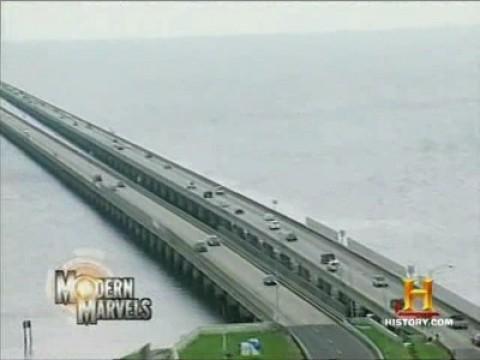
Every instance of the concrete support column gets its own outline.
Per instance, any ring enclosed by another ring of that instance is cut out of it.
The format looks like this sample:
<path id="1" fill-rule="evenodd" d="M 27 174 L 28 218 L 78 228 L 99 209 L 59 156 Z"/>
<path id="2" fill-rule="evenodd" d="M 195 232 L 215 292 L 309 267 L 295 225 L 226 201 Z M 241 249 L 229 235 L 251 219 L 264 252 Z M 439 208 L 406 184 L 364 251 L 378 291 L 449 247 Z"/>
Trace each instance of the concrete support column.
<path id="1" fill-rule="evenodd" d="M 192 273 L 193 283 L 193 289 L 197 291 L 203 295 L 204 295 L 206 290 L 204 284 L 204 280 L 205 282 L 207 278 L 199 271 L 195 268 L 194 268 Z"/>
<path id="2" fill-rule="evenodd" d="M 172 266 L 173 262 L 173 249 L 169 246 L 167 245 L 165 248 L 165 253 L 164 260 L 167 266 Z"/>
<path id="3" fill-rule="evenodd" d="M 183 265 L 183 258 L 178 252 L 174 252 L 173 257 L 173 269 L 175 273 L 176 274 L 180 275 Z"/>
<path id="4" fill-rule="evenodd" d="M 226 309 L 227 321 L 232 322 L 240 322 L 240 306 L 236 300 L 231 297 L 231 296 L 227 295 L 226 298 Z"/>
<path id="5" fill-rule="evenodd" d="M 149 248 L 152 253 L 155 253 L 156 251 L 157 246 L 156 246 L 158 239 L 154 233 L 148 232 L 148 236 Z"/>
<path id="6" fill-rule="evenodd" d="M 156 244 L 156 252 L 159 258 L 161 259 L 163 258 L 165 253 L 164 252 L 166 246 L 164 242 L 159 239 L 158 240 Z"/>
<path id="7" fill-rule="evenodd" d="M 242 306 L 239 306 L 239 321 L 243 323 L 254 322 L 255 317 L 254 316 L 253 314 Z"/>
<path id="8" fill-rule="evenodd" d="M 187 280 L 191 280 L 192 279 L 193 265 L 186 260 L 184 258 L 183 265 L 181 271 L 183 275 Z"/>

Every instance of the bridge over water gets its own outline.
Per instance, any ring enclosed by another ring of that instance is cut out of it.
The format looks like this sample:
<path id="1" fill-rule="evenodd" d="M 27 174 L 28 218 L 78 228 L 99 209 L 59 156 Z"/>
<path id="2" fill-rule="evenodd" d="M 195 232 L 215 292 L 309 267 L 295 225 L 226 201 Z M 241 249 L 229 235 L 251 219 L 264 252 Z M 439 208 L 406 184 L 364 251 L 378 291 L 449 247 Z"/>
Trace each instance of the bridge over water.
<path id="1" fill-rule="evenodd" d="M 226 313 L 233 303 L 235 314 L 260 319 L 274 318 L 272 291 L 262 285 L 261 278 L 268 273 L 275 272 L 283 285 L 279 287 L 282 301 L 282 313 L 275 315 L 282 324 L 289 325 L 338 323 L 349 317 L 374 314 L 380 318 L 394 316 L 388 301 L 402 296 L 403 290 L 400 274 L 352 251 L 333 239 L 245 197 L 230 189 L 224 189 L 224 195 L 216 195 L 214 189 L 220 185 L 122 138 L 7 84 L 1 84 L 0 95 L 14 105 L 49 127 L 83 151 L 69 147 L 38 130 L 3 112 L 2 119 L 3 132 L 24 148 L 31 148 L 33 143 L 20 134 L 22 127 L 29 127 L 30 131 L 42 139 L 40 149 L 58 144 L 57 156 L 49 159 L 62 166 L 66 166 L 58 152 L 69 153 L 80 158 L 94 168 L 85 174 L 82 186 L 101 194 L 104 199 L 117 198 L 119 193 L 132 196 L 115 204 L 117 211 L 109 205 L 97 205 L 141 239 L 141 243 L 154 251 L 161 233 L 166 240 L 158 251 L 170 262 L 193 278 L 198 277 L 198 255 L 184 255 L 181 250 L 188 252 L 188 243 L 212 233 L 221 236 L 226 245 L 208 253 L 204 258 L 214 257 L 216 268 L 209 269 L 213 276 L 224 274 L 223 280 L 205 275 L 205 282 L 226 283 L 214 292 L 220 292 Z M 470 331 L 457 331 L 446 328 L 438 328 L 441 341 L 453 351 L 468 349 L 474 351 L 470 341 L 471 332 L 480 327 L 478 307 L 460 298 L 435 298 L 436 307 L 443 317 L 462 312 L 469 319 Z M 340 272 L 330 273 L 319 261 L 321 253 L 334 252 L 342 265 Z M 274 213 L 281 224 L 282 231 L 270 231 L 262 217 L 267 213 Z M 374 288 L 371 283 L 372 277 L 379 274 L 384 276 L 391 285 L 387 288 Z M 92 188 L 91 175 L 100 169 L 105 175 L 102 185 Z M 119 177 L 128 183 L 127 189 L 110 189 Z M 285 232 L 294 232 L 299 240 L 288 243 L 283 237 Z M 125 207 L 133 207 L 125 221 L 118 212 Z M 244 267 L 251 270 L 254 281 L 239 274 Z M 206 198 L 202 195 L 211 190 L 215 196 Z M 260 301 L 253 301 L 252 292 L 260 296 Z M 193 181 L 196 187 L 188 190 L 187 185 Z M 157 208 L 162 208 L 174 217 L 169 217 Z M 238 274 L 239 287 L 229 285 L 235 283 Z M 175 248 L 181 244 L 186 245 L 185 249 Z M 70 171 L 79 171 L 73 165 Z M 199 270 L 203 275 L 210 272 Z"/>

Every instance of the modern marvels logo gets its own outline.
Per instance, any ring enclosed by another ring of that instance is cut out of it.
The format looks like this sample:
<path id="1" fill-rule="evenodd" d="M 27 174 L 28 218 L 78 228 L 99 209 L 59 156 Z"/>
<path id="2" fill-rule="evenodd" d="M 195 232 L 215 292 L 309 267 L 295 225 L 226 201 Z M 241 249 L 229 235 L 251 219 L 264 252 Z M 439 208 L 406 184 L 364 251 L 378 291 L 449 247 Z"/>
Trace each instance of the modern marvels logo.
<path id="1" fill-rule="evenodd" d="M 78 276 L 76 270 L 56 270 L 54 280 L 54 290 L 55 304 L 68 305 L 76 305 L 76 312 L 77 324 L 97 324 L 97 320 L 149 320 L 152 316 L 152 302 L 150 298 L 136 298 L 134 290 L 135 286 L 134 278 L 130 277 L 101 277 L 82 274 Z"/>

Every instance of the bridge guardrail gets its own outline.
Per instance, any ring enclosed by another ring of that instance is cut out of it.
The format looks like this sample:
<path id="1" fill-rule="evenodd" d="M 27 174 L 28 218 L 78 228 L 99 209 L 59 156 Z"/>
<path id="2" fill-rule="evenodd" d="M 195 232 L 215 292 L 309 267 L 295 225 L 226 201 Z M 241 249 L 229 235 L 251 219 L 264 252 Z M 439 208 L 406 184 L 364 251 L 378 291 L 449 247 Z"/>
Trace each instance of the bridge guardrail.
<path id="1" fill-rule="evenodd" d="M 273 213 L 280 219 L 285 219 L 299 227 L 318 236 L 319 235 L 340 250 L 346 251 L 362 260 L 367 262 L 377 267 L 381 270 L 387 272 L 396 277 L 400 277 L 397 273 L 392 271 L 388 268 L 381 267 L 376 264 L 374 259 L 369 258 L 337 242 L 336 239 L 332 239 L 314 230 L 302 223 L 294 219 L 288 218 L 284 215 L 270 208 L 231 189 L 225 189 L 230 193 L 234 194 L 238 198 L 266 211 Z M 473 321 L 480 325 L 480 311 L 478 307 L 449 290 L 439 285 L 436 285 L 437 292 L 433 297 L 446 307 L 454 310 L 462 312 Z M 153 156 L 167 163 L 171 164 L 185 172 L 199 178 L 203 181 L 212 185 L 212 187 L 220 186 L 220 184 L 188 169 L 179 164 L 173 162 L 154 153 Z M 87 121 L 67 112 L 32 95 L 25 93 L 30 97 L 43 104 L 47 104 L 58 111 L 67 114 L 74 119 L 81 121 L 91 126 L 104 133 L 108 134 L 107 131 Z M 5 90 L 5 83 L 1 83 L 0 88 L 0 94 L 7 98 L 13 99 L 20 107 L 32 107 L 32 105 L 26 104 L 15 95 L 10 94 L 8 90 Z M 151 152 L 136 144 L 120 136 L 115 136 L 132 147 L 145 152 Z"/>
<path id="2" fill-rule="evenodd" d="M 257 295 L 247 288 L 236 282 L 232 277 L 228 276 L 217 266 L 201 256 L 196 256 L 188 245 L 172 231 L 167 229 L 167 233 L 169 233 L 169 238 L 162 237 L 162 240 L 167 242 L 173 248 L 174 248 L 195 266 L 198 270 L 207 274 L 209 279 L 215 283 L 246 308 L 260 318 L 267 319 L 273 319 L 273 312 L 268 305 L 259 300 Z M 131 217 L 142 224 L 155 234 L 156 230 L 148 219 L 152 218 L 139 208 L 129 203 L 119 196 L 114 196 L 115 192 L 109 192 L 108 189 L 92 186 L 90 179 L 77 171 L 68 165 L 62 162 L 53 154 L 34 142 L 23 143 L 29 145 L 37 151 L 41 153 L 58 166 L 69 172 L 72 177 L 88 186 L 89 188 L 107 201 L 116 206 L 120 206 Z M 76 154 L 96 165 L 96 163 L 76 150 Z M 37 130 L 63 146 L 65 145 L 39 129 Z M 2 121 L 2 127 L 10 127 Z M 27 126 L 32 128 L 29 124 L 20 119 Z M 17 130 L 10 128 L 10 131 L 16 132 Z M 17 134 L 20 138 L 23 135 Z"/>
<path id="3" fill-rule="evenodd" d="M 235 218 L 231 220 L 235 223 L 241 223 L 243 227 L 247 229 L 254 234 L 260 234 L 261 237 L 270 239 L 274 241 L 276 246 L 281 249 L 284 253 L 288 254 L 295 259 L 301 258 L 301 262 L 311 268 L 316 269 L 316 271 L 329 279 L 331 283 L 340 288 L 351 297 L 357 299 L 366 299 L 368 302 L 368 307 L 373 311 L 377 313 L 384 313 L 384 307 L 377 304 L 375 300 L 369 298 L 369 294 L 364 294 L 350 287 L 340 279 L 336 277 L 317 264 L 304 257 L 288 247 L 284 244 L 273 237 L 263 229 L 258 229 L 242 219 Z M 151 176 L 161 178 L 163 182 L 174 188 L 178 188 L 179 192 L 189 197 L 193 196 L 182 187 L 168 179 L 139 164 L 137 165 L 124 154 L 119 153 L 115 153 L 115 156 L 132 165 L 141 168 L 143 172 L 150 174 Z M 57 123 L 68 131 L 72 131 L 81 138 L 88 137 L 75 127 L 71 127 L 54 118 L 43 110 L 36 107 L 32 109 L 30 104 L 28 107 L 37 118 Z M 265 207 L 257 203 L 253 200 L 246 198 L 242 195 L 230 190 L 229 191 L 237 196 L 261 207 Z M 93 142 L 99 147 L 107 151 L 112 151 L 106 145 L 99 143 L 92 139 L 86 140 Z M 206 203 L 206 207 L 215 212 L 220 211 L 210 203 Z M 311 232 L 313 231 L 304 225 L 299 223 L 299 225 Z M 282 214 L 272 211 L 280 218 L 284 217 Z M 128 143 L 133 147 L 141 149 L 139 146 L 132 144 L 125 140 Z M 77 117 L 77 120 L 90 124 L 90 123 Z M 193 174 L 190 170 L 182 168 L 186 171 Z M 106 133 L 103 129 L 99 128 L 101 132 Z M 340 245 L 334 242 L 334 246 L 340 246 Z M 303 281 L 303 284 L 307 286 L 309 285 Z M 20 103 L 20 107 L 26 104 Z M 205 178 L 205 181 L 212 182 Z M 37 100 L 43 103 L 45 101 Z M 227 215 L 231 218 L 231 214 Z M 310 290 L 313 287 L 309 286 Z M 290 221 L 296 222 L 291 219 Z"/>

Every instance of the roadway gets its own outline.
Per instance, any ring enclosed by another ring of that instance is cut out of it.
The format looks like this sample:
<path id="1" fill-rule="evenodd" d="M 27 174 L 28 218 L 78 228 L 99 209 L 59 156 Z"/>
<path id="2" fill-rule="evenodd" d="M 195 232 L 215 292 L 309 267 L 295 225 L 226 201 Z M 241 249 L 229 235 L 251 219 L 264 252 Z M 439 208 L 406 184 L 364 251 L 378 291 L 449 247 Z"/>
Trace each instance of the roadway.
<path id="1" fill-rule="evenodd" d="M 105 146 L 114 149 L 114 145 L 123 145 L 124 150 L 115 150 L 119 156 L 127 158 L 132 161 L 181 186 L 185 186 L 191 181 L 195 181 L 196 189 L 190 190 L 193 194 L 218 206 L 218 210 L 226 213 L 256 228 L 267 237 L 280 242 L 294 252 L 312 263 L 320 265 L 319 260 L 322 253 L 333 252 L 341 263 L 341 270 L 332 275 L 344 282 L 346 286 L 353 288 L 382 307 L 393 313 L 388 307 L 391 299 L 403 297 L 403 285 L 400 279 L 389 271 L 369 262 L 345 248 L 320 235 L 301 227 L 294 220 L 276 213 L 276 218 L 280 221 L 282 232 L 294 232 L 299 240 L 295 242 L 287 242 L 283 240 L 280 231 L 271 231 L 263 218 L 264 214 L 272 211 L 267 208 L 238 195 L 235 191 L 225 188 L 225 195 L 216 196 L 212 199 L 204 199 L 203 191 L 212 190 L 219 184 L 209 180 L 155 154 L 149 158 L 145 156 L 148 151 L 125 140 L 118 136 L 96 126 L 87 126 L 87 122 L 52 105 L 35 98 L 29 97 L 30 105 L 37 106 L 44 112 L 71 126 L 80 135 L 86 136 Z M 448 328 L 435 328 L 444 344 L 451 348 L 471 347 L 470 338 L 476 332 L 480 331 L 472 321 L 468 330 L 455 330 Z M 372 279 L 374 275 L 383 275 L 389 283 L 389 288 L 376 288 L 372 286 Z M 448 316 L 454 313 L 435 302 L 437 311 L 443 316 Z M 234 210 L 239 208 L 243 209 L 245 214 L 235 215 Z M 166 168 L 165 164 L 169 164 L 172 168 Z M 478 317 L 480 314 L 471 314 Z M 115 138 L 117 143 L 112 142 Z"/>
<path id="2" fill-rule="evenodd" d="M 342 328 L 330 325 L 301 325 L 299 326 L 294 326 L 290 328 L 292 333 L 308 350 L 308 354 L 309 358 L 314 359 L 368 359 L 369 355 L 366 349 L 362 349 L 341 342 L 348 341 L 347 331 Z"/>
<path id="3" fill-rule="evenodd" d="M 199 240 L 205 240 L 209 233 L 200 229 L 173 212 L 167 209 L 137 189 L 130 181 L 107 170 L 107 168 L 77 151 L 73 151 L 68 145 L 53 141 L 50 136 L 27 124 L 2 109 L 0 115 L 2 126 L 6 124 L 24 136 L 34 145 L 43 149 L 73 170 L 78 177 L 90 182 L 95 175 L 101 175 L 102 181 L 96 186 L 100 192 L 108 192 L 109 196 L 130 204 L 144 213 L 150 218 L 155 228 L 159 222 L 191 246 Z M 268 274 L 253 265 L 232 250 L 225 246 L 209 247 L 207 252 L 198 254 L 223 272 L 225 278 L 230 279 L 242 289 L 247 289 L 249 294 L 257 301 L 267 306 L 271 309 L 276 309 L 277 297 L 276 291 L 278 291 L 279 306 L 276 315 L 276 321 L 285 326 L 312 325 L 326 325 L 336 328 L 341 328 L 331 318 L 281 284 L 274 286 L 265 286 L 262 281 Z M 351 352 L 353 348 L 358 352 L 369 354 L 367 358 L 374 358 L 366 348 L 353 334 L 339 330 L 343 336 L 333 345 L 332 352 Z M 123 188 L 111 189 L 121 180 L 127 185 Z"/>

